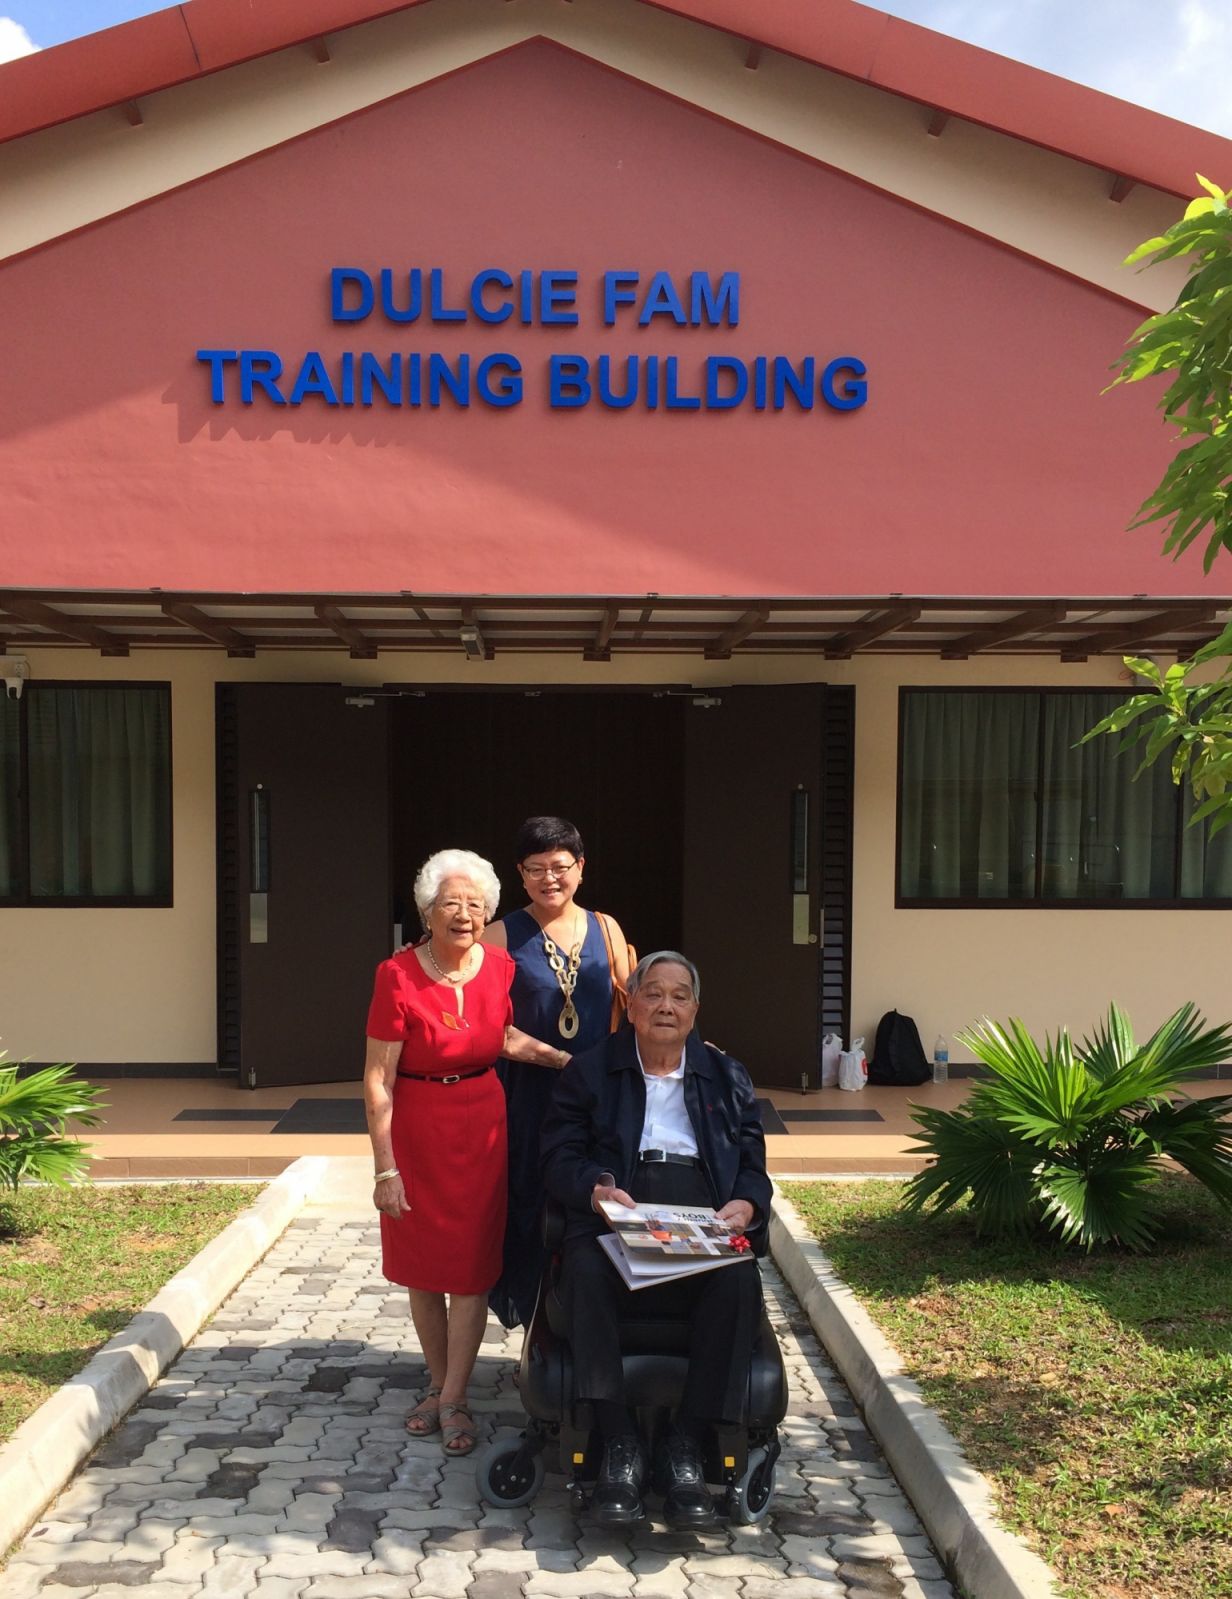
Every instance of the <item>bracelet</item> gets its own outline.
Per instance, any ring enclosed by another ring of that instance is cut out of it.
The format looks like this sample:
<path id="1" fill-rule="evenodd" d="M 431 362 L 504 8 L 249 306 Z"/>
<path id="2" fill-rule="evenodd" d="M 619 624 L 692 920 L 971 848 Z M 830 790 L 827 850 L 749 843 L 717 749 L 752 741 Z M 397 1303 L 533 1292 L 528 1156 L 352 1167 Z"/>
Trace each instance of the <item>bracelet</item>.
<path id="1" fill-rule="evenodd" d="M 393 1178 L 400 1175 L 398 1167 L 392 1167 L 374 1174 L 374 1181 L 379 1182 Z"/>

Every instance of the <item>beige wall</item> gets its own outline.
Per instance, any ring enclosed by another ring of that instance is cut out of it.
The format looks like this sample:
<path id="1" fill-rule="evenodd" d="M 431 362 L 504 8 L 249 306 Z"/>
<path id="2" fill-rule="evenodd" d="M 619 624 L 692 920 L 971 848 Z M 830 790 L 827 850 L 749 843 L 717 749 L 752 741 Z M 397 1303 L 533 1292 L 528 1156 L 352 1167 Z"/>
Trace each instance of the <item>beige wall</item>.
<path id="1" fill-rule="evenodd" d="M 331 62 L 322 66 L 305 45 L 142 99 L 143 126 L 134 129 L 116 108 L 0 146 L 0 260 L 528 38 L 545 36 L 696 105 L 1156 310 L 1171 303 L 1184 270 L 1178 266 L 1136 275 L 1120 266 L 1129 249 L 1175 222 L 1183 207 L 1176 198 L 1139 186 L 1119 205 L 1109 200 L 1110 173 L 955 119 L 938 139 L 927 135 L 928 110 L 906 100 L 774 52 L 765 52 L 756 72 L 745 69 L 746 48 L 738 40 L 630 0 L 520 0 L 440 0 L 330 36 Z"/>
<path id="2" fill-rule="evenodd" d="M 489 663 L 467 663 L 458 656 L 388 655 L 375 662 L 352 662 L 338 654 L 266 654 L 253 661 L 227 661 L 215 652 L 137 653 L 129 660 L 104 661 L 83 650 L 30 651 L 33 677 L 170 680 L 173 691 L 175 902 L 171 909 L 0 909 L 0 1043 L 14 1058 L 203 1063 L 215 1059 L 215 950 L 213 704 L 215 680 L 338 681 L 359 687 L 397 681 L 492 683 L 651 683 L 665 679 L 713 688 L 729 683 L 821 680 L 856 683 L 857 703 L 853 1028 L 871 1041 L 878 1017 L 893 1006 L 915 1016 L 926 1045 L 981 1016 L 1021 1015 L 1033 1028 L 1087 1028 L 1112 998 L 1123 1003 L 1144 1031 L 1188 998 L 1215 1019 L 1232 1013 L 1227 974 L 1232 912 L 905 911 L 893 909 L 897 693 L 901 683 L 1123 686 L 1119 660 L 1073 665 L 1023 658 L 945 663 L 926 658 L 871 657 L 847 664 L 750 657 L 723 663 L 679 656 L 646 656 L 587 666 L 570 656 L 505 655 Z"/>
<path id="3" fill-rule="evenodd" d="M 953 1047 L 953 1032 L 987 1014 L 997 1020 L 1019 1015 L 1037 1033 L 1065 1025 L 1081 1035 L 1114 1000 L 1127 1009 L 1142 1037 L 1185 1000 L 1194 1000 L 1212 1020 L 1232 1019 L 1232 991 L 1228 982 L 1232 911 L 894 910 L 897 703 L 900 684 L 960 687 L 985 684 L 1127 688 L 1119 658 L 1072 666 L 1048 659 L 950 663 L 921 658 L 903 662 L 882 658 L 861 663 L 857 674 L 853 1032 L 865 1034 L 870 1048 L 879 1016 L 893 1007 L 915 1017 L 928 1052 L 938 1031 L 949 1035 L 953 1060 L 971 1060 L 970 1053 Z"/>

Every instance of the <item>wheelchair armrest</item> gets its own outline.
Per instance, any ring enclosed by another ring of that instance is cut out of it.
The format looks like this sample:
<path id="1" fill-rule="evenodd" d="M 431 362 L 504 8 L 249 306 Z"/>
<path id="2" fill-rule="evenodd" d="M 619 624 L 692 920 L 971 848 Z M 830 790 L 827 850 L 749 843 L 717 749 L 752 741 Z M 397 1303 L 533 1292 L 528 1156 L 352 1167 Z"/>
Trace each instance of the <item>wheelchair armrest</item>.
<path id="1" fill-rule="evenodd" d="M 567 1226 L 567 1213 L 565 1207 L 552 1197 L 546 1197 L 540 1220 L 541 1236 L 544 1247 L 550 1251 L 558 1250 L 563 1243 Z"/>

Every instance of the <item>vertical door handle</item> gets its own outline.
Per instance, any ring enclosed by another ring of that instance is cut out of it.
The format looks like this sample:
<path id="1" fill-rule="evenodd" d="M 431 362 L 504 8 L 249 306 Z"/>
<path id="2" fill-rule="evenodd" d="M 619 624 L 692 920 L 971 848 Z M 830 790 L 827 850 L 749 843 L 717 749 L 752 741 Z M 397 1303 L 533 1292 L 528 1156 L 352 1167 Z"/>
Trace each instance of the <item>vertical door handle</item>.
<path id="1" fill-rule="evenodd" d="M 270 795 L 262 784 L 258 784 L 249 794 L 249 943 L 268 943 L 268 912 L 270 861 Z"/>
<path id="2" fill-rule="evenodd" d="M 790 796 L 790 868 L 792 899 L 792 943 L 802 945 L 816 942 L 816 935 L 810 935 L 809 830 L 809 793 L 803 784 L 798 784 Z"/>

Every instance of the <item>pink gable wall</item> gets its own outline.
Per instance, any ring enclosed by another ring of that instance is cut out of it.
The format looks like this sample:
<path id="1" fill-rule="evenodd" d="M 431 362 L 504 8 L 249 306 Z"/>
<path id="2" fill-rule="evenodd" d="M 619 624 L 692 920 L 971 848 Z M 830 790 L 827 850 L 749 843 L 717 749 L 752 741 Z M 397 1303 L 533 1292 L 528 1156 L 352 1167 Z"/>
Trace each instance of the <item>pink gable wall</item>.
<path id="1" fill-rule="evenodd" d="M 1151 395 L 1098 392 L 1138 313 L 1106 296 L 541 42 L 535 43 L 318 132 L 0 268 L 7 366 L 0 398 L 0 581 L 20 586 L 515 592 L 1106 594 L 1208 592 L 1197 561 L 1163 562 L 1155 535 L 1122 530 L 1168 456 Z M 307 350 L 516 352 L 527 372 L 526 400 L 512 409 L 426 410 L 212 405 L 197 347 L 271 347 L 295 362 Z M 869 368 L 869 404 L 850 413 L 549 410 L 541 377 L 549 352 L 677 354 L 688 389 L 707 354 L 858 355 Z M 331 265 L 443 268 L 455 283 L 486 267 L 578 269 L 580 327 L 333 325 L 325 294 Z M 741 273 L 740 327 L 602 326 L 595 287 L 605 268 Z"/>

